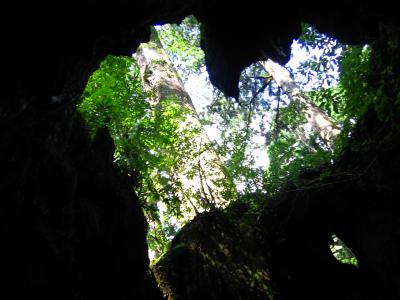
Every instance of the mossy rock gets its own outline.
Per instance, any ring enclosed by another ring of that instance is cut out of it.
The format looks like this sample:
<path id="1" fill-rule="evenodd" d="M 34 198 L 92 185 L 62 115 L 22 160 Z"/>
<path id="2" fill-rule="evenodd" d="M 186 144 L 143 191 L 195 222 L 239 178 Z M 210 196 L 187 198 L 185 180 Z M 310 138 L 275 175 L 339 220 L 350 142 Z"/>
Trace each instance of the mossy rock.
<path id="1" fill-rule="evenodd" d="M 251 228 L 246 228 L 237 221 L 229 220 L 220 210 L 201 214 L 181 230 L 173 241 L 169 250 L 155 265 L 153 269 L 161 288 L 168 299 L 274 299 L 275 294 L 270 285 L 268 271 L 265 261 L 255 242 Z"/>

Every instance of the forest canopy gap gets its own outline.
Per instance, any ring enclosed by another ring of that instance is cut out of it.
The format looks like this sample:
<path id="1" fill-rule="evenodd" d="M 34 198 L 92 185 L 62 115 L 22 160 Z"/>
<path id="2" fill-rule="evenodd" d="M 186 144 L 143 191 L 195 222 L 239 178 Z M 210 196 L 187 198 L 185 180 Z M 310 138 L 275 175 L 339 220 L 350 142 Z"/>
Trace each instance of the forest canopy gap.
<path id="1" fill-rule="evenodd" d="M 83 116 L 93 137 L 99 128 L 108 128 L 115 144 L 114 162 L 135 180 L 134 189 L 140 199 L 149 224 L 148 241 L 151 258 L 160 257 L 168 248 L 169 243 L 179 229 L 201 212 L 217 209 L 227 210 L 238 203 L 245 205 L 248 214 L 258 214 L 268 198 L 287 187 L 288 181 L 293 186 L 314 185 L 316 181 L 303 176 L 305 170 L 318 170 L 321 179 L 330 177 L 329 168 L 343 149 L 354 125 L 370 103 L 365 78 L 369 68 L 370 47 L 366 46 L 347 46 L 303 23 L 301 36 L 292 44 L 292 58 L 285 67 L 267 58 L 244 69 L 239 82 L 240 93 L 239 102 L 227 98 L 209 83 L 204 60 L 204 54 L 200 47 L 201 26 L 192 15 L 180 23 L 153 27 L 151 41 L 140 46 L 132 57 L 108 56 L 90 78 L 77 108 Z"/>

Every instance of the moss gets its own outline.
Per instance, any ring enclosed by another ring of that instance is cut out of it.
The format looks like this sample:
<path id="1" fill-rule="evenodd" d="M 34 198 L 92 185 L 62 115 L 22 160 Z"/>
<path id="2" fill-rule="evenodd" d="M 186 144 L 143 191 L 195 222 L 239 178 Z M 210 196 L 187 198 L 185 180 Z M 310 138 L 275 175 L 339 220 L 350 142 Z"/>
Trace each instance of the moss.
<path id="1" fill-rule="evenodd" d="M 169 251 L 155 264 L 154 269 L 159 285 L 168 299 L 274 299 L 275 294 L 269 283 L 269 277 L 267 268 L 261 252 L 257 249 L 251 232 L 242 231 L 238 223 L 227 218 L 222 212 L 216 211 L 202 214 L 180 231 L 172 243 Z"/>

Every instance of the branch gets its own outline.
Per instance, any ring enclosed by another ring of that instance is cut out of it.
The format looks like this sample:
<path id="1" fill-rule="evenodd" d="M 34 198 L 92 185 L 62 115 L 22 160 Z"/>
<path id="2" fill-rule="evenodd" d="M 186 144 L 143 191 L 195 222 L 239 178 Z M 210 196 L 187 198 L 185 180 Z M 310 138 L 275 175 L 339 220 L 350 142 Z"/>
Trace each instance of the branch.
<path id="1" fill-rule="evenodd" d="M 268 80 L 272 79 L 272 76 L 268 75 L 266 76 L 246 76 L 243 78 L 252 79 L 259 79 L 267 81 Z"/>
<path id="2" fill-rule="evenodd" d="M 275 139 L 277 139 L 279 132 L 279 125 L 280 109 L 281 92 L 281 88 L 279 86 L 278 91 L 277 99 L 278 97 L 277 108 L 277 113 L 275 119 L 275 130 L 274 135 L 275 133 Z"/>
<path id="3" fill-rule="evenodd" d="M 269 77 L 265 77 L 266 82 L 261 86 L 253 96 L 249 103 L 249 109 L 247 118 L 246 129 L 246 133 L 245 135 L 247 139 L 249 132 L 250 121 L 251 121 L 252 106 L 257 98 L 258 95 L 263 92 L 272 80 L 272 78 L 270 75 Z"/>
<path id="4" fill-rule="evenodd" d="M 325 183 L 318 184 L 318 183 L 307 186 L 302 187 L 295 189 L 288 190 L 284 190 L 284 192 L 288 193 L 293 192 L 309 190 L 316 189 L 328 186 L 333 185 L 354 181 L 360 179 L 367 174 L 367 173 L 371 168 L 376 161 L 378 159 L 374 158 L 371 162 L 364 170 L 362 173 L 353 175 L 354 177 L 348 179 L 344 179 Z M 316 179 L 319 180 L 319 178 Z M 337 174 L 340 175 L 342 174 Z"/>
<path id="5" fill-rule="evenodd" d="M 196 215 L 200 213 L 199 212 L 193 202 L 191 201 L 190 196 L 189 194 L 188 196 L 182 188 L 182 186 L 180 186 L 178 187 L 182 196 L 182 200 L 184 200 L 186 198 L 189 202 L 194 210 Z M 174 180 L 176 176 L 177 177 L 179 178 L 179 175 L 175 174 L 175 172 L 174 172 L 170 175 Z M 179 181 L 178 179 L 177 181 Z"/>
<path id="6" fill-rule="evenodd" d="M 208 184 L 207 182 L 207 178 L 203 168 L 202 169 L 201 160 L 201 150 L 202 144 L 200 141 L 200 148 L 198 160 L 198 165 L 200 180 L 201 189 L 204 195 L 205 200 L 206 200 L 208 205 L 210 206 L 214 206 L 215 204 L 215 199 L 213 195 L 212 190 Z M 204 188 L 204 180 L 211 198 L 211 203 L 209 199 L 208 200 L 207 194 Z M 203 176 L 205 177 L 203 182 Z"/>

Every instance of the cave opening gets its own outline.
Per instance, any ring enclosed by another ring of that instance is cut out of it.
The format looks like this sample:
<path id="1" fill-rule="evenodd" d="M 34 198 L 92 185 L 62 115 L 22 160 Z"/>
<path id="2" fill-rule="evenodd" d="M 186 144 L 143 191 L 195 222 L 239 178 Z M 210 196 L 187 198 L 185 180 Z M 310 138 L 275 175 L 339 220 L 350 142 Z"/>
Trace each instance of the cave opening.
<path id="1" fill-rule="evenodd" d="M 225 97 L 221 91 L 212 86 L 205 66 L 204 53 L 201 47 L 201 26 L 194 16 L 189 16 L 180 23 L 155 26 L 149 42 L 141 44 L 131 58 L 108 56 L 91 76 L 78 105 L 78 110 L 84 117 L 93 138 L 100 127 L 108 128 L 115 144 L 114 163 L 135 180 L 135 191 L 139 196 L 149 227 L 147 238 L 151 260 L 160 258 L 167 250 L 171 241 L 179 230 L 199 213 L 216 209 L 229 209 L 239 201 L 256 216 L 265 204 L 265 197 L 271 197 L 283 189 L 287 181 L 300 181 L 300 173 L 305 169 L 315 169 L 324 164 L 331 164 L 335 158 L 333 139 L 340 129 L 349 132 L 356 116 L 345 110 L 345 88 L 341 82 L 339 70 L 343 61 L 349 60 L 347 52 L 356 51 L 368 62 L 367 45 L 362 49 L 345 45 L 304 23 L 302 35 L 292 42 L 290 59 L 285 67 L 267 58 L 263 61 L 252 64 L 242 71 L 239 81 L 239 99 Z M 325 122 L 323 126 L 331 126 L 331 133 L 323 132 L 317 118 Z M 338 240 L 334 238 L 334 247 L 346 249 Z M 335 106 L 328 102 L 330 98 L 337 100 Z M 306 117 L 311 113 L 316 114 L 314 118 Z M 354 60 L 353 65 L 359 64 L 361 60 Z"/>

